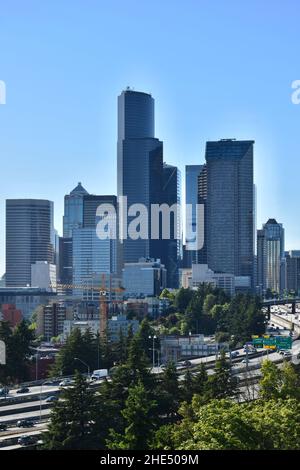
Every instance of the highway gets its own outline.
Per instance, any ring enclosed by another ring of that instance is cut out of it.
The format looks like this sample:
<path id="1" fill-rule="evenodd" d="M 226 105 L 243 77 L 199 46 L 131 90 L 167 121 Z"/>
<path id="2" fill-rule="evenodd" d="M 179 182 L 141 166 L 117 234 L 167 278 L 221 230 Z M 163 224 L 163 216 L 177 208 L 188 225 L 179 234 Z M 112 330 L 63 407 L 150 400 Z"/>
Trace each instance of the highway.
<path id="1" fill-rule="evenodd" d="M 51 411 L 52 403 L 46 402 L 46 397 L 58 394 L 61 389 L 59 385 L 47 384 L 41 385 L 33 385 L 29 387 L 29 392 L 25 394 L 16 394 L 17 389 L 10 390 L 7 398 L 0 397 L 0 423 L 5 423 L 9 426 L 6 431 L 0 431 L 0 449 L 5 450 L 18 449 L 17 441 L 20 436 L 29 435 L 39 435 L 41 431 L 46 429 L 47 424 Z M 233 374 L 237 376 L 241 382 L 240 390 L 245 399 L 256 398 L 258 393 L 258 387 L 257 383 L 260 377 L 260 370 L 261 362 L 267 357 L 279 365 L 283 363 L 284 359 L 279 353 L 270 350 L 260 349 L 256 351 L 256 358 L 248 353 L 248 364 L 245 363 L 246 354 L 243 347 L 235 352 L 236 356 L 232 358 Z M 190 369 L 193 374 L 196 374 L 201 364 L 204 364 L 209 375 L 213 374 L 216 358 L 215 354 L 210 356 L 188 360 L 191 364 Z M 292 348 L 292 356 L 291 360 L 296 363 L 300 361 L 297 356 L 300 352 L 300 340 L 294 340 Z M 15 426 L 16 422 L 23 419 L 33 419 L 35 423 L 34 427 L 28 428 L 20 428 Z M 182 380 L 188 366 L 178 365 L 177 370 L 179 374 L 179 380 Z M 162 373 L 164 369 L 161 367 L 156 367 L 151 371 L 156 374 Z M 99 386 L 104 379 L 100 379 L 99 381 L 92 383 L 92 386 Z M 283 329 L 279 329 L 281 334 L 289 333 Z M 249 384 L 244 385 L 246 379 L 249 380 Z M 271 331 L 269 333 L 278 334 L 277 332 Z M 40 412 L 40 403 L 42 408 Z"/>

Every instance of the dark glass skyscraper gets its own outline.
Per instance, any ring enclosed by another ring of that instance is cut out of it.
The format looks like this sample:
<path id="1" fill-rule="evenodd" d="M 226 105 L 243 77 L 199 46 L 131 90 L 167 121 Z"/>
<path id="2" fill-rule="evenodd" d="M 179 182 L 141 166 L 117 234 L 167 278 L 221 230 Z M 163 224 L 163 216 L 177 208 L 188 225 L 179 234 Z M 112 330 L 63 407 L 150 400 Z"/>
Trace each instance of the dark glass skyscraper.
<path id="1" fill-rule="evenodd" d="M 136 203 L 145 205 L 148 210 L 148 220 L 149 234 L 151 229 L 150 211 L 151 204 L 161 204 L 162 196 L 163 143 L 154 137 L 154 100 L 150 94 L 134 91 L 128 88 L 118 98 L 118 196 L 126 196 L 128 207 Z M 151 240 L 149 236 L 148 239 L 125 239 L 122 248 L 122 254 L 123 262 L 135 262 L 142 257 L 160 258 L 161 248 L 160 240 Z M 128 217 L 127 227 L 134 217 Z"/>
<path id="2" fill-rule="evenodd" d="M 6 201 L 6 287 L 23 287 L 31 285 L 31 265 L 38 261 L 46 261 L 50 263 L 54 263 L 54 252 L 53 241 L 54 237 L 53 216 L 53 202 L 47 200 L 27 199 L 10 199 Z"/>
<path id="3" fill-rule="evenodd" d="M 206 147 L 207 181 L 206 233 L 207 241 L 207 252 L 208 266 L 214 271 L 233 274 L 237 276 L 249 276 L 253 284 L 254 268 L 254 251 L 255 247 L 254 240 L 255 215 L 254 200 L 253 161 L 253 147 L 254 141 L 238 141 L 231 139 L 226 139 L 215 142 L 207 142 Z"/>
<path id="4" fill-rule="evenodd" d="M 167 271 L 167 287 L 174 288 L 178 288 L 179 282 L 179 264 L 182 254 L 181 232 L 182 228 L 180 222 L 180 215 L 170 214 L 170 239 L 162 240 L 162 252 L 161 259 Z M 181 196 L 180 172 L 177 167 L 164 163 L 163 168 L 163 198 L 162 202 L 168 204 L 170 208 L 174 204 L 180 205 L 181 199 L 180 194 Z"/>

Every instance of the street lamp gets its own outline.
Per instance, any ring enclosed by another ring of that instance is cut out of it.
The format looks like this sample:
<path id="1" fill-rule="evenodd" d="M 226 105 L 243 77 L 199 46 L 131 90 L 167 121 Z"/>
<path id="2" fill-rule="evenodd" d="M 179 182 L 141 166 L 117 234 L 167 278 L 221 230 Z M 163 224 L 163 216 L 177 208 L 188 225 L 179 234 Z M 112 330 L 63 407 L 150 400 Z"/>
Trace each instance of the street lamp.
<path id="1" fill-rule="evenodd" d="M 88 364 L 79 358 L 75 357 L 74 360 L 76 360 L 80 362 L 87 367 L 88 371 L 88 377 L 90 380 L 90 368 Z"/>
<path id="2" fill-rule="evenodd" d="M 40 403 L 40 422 L 41 424 L 42 416 L 42 397 L 41 399 L 42 395 L 42 389 L 43 385 L 49 381 L 49 379 L 48 379 L 46 380 L 45 380 L 41 383 L 40 388 L 40 401 L 39 399 Z"/>
<path id="3" fill-rule="evenodd" d="M 149 335 L 149 339 L 152 339 L 152 358 L 153 370 L 155 366 L 155 340 L 157 337 L 156 335 L 150 336 L 152 335 Z"/>

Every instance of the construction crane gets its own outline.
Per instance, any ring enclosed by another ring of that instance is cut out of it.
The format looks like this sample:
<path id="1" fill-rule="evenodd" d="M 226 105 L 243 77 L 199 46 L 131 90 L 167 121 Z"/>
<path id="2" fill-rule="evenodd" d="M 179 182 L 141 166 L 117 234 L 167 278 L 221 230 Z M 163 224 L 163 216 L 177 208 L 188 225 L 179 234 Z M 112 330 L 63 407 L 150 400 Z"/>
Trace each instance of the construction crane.
<path id="1" fill-rule="evenodd" d="M 123 300 L 115 300 L 107 299 L 108 294 L 110 297 L 112 292 L 117 293 L 123 293 L 125 289 L 121 288 L 112 288 L 110 285 L 108 289 L 105 285 L 105 273 L 102 276 L 102 284 L 99 286 L 76 285 L 72 284 L 65 284 L 57 283 L 54 287 L 59 290 L 65 290 L 69 289 L 76 290 L 83 290 L 90 291 L 99 292 L 99 321 L 100 323 L 99 328 L 100 336 L 104 338 L 106 334 L 108 317 L 108 303 L 123 303 Z M 69 296 L 67 295 L 60 300 L 79 300 L 77 296 Z M 55 302 L 54 298 L 51 303 Z"/>

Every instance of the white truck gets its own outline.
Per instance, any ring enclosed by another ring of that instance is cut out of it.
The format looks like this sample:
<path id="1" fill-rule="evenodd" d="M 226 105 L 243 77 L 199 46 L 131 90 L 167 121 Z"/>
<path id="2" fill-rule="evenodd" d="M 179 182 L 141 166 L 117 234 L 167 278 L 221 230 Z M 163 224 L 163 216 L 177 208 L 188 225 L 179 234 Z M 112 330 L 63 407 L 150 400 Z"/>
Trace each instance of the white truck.
<path id="1" fill-rule="evenodd" d="M 108 369 L 97 369 L 99 370 L 94 370 L 91 376 L 91 379 L 94 380 L 99 380 L 101 378 L 107 377 L 108 375 Z"/>

